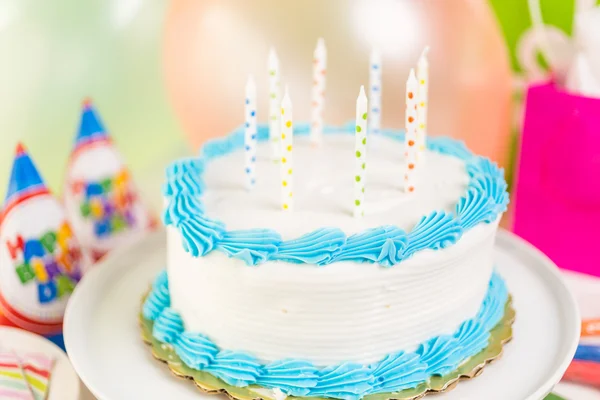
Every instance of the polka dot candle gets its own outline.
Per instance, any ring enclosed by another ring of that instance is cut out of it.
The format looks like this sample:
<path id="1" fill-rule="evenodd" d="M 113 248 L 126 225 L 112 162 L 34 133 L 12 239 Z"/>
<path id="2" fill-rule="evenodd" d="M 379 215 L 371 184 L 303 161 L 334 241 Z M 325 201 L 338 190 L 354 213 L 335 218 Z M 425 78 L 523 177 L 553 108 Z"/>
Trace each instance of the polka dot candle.
<path id="1" fill-rule="evenodd" d="M 374 49 L 371 53 L 370 57 L 369 78 L 370 87 L 369 94 L 369 121 L 368 125 L 370 134 L 379 134 L 381 125 L 381 90 L 382 88 L 381 55 L 378 50 Z"/>
<path id="2" fill-rule="evenodd" d="M 293 110 L 287 87 L 281 105 L 281 113 L 280 117 L 281 125 L 281 139 L 280 143 L 281 159 L 280 177 L 281 181 L 281 206 L 284 211 L 291 211 L 293 208 Z"/>
<path id="3" fill-rule="evenodd" d="M 354 194 L 354 217 L 357 218 L 364 216 L 366 164 L 367 142 L 367 135 L 368 101 L 362 85 L 356 103 L 355 145 L 355 159 Z"/>
<path id="4" fill-rule="evenodd" d="M 406 117 L 405 125 L 406 129 L 405 142 L 405 154 L 406 162 L 404 174 L 404 190 L 408 193 L 415 191 L 417 162 L 418 147 L 417 138 L 417 93 L 419 84 L 415 75 L 414 69 L 411 69 L 406 88 Z"/>
<path id="5" fill-rule="evenodd" d="M 274 48 L 271 48 L 269 52 L 268 61 L 269 100 L 269 139 L 272 145 L 272 151 L 274 161 L 279 161 L 280 155 L 280 114 L 279 110 L 280 106 L 280 71 L 279 60 Z"/>
<path id="6" fill-rule="evenodd" d="M 429 77 L 428 76 L 429 68 L 427 56 L 430 47 L 426 47 L 423 51 L 418 61 L 417 67 L 418 93 L 417 115 L 418 125 L 418 135 L 419 157 L 423 154 L 426 148 L 427 126 L 428 94 Z"/>
<path id="7" fill-rule="evenodd" d="M 325 97 L 327 58 L 327 51 L 325 45 L 324 39 L 319 38 L 314 52 L 313 67 L 313 83 L 312 92 L 311 115 L 311 125 L 310 140 L 313 145 L 318 145 L 322 142 L 323 120 L 323 114 Z"/>
<path id="8" fill-rule="evenodd" d="M 256 104 L 256 86 L 251 75 L 248 79 L 246 87 L 245 112 L 245 133 L 244 137 L 245 151 L 245 164 L 246 186 L 249 190 L 254 187 L 256 178 L 256 161 L 257 139 L 257 127 Z"/>

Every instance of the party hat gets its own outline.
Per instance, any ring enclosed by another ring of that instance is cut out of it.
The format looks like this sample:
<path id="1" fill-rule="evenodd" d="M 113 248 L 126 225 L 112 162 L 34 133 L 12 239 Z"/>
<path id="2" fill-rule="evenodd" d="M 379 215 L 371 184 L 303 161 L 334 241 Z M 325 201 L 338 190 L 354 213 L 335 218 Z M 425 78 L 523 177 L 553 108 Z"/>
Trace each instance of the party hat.
<path id="1" fill-rule="evenodd" d="M 61 205 L 49 192 L 33 162 L 22 144 L 18 144 L 4 208 L 0 222 L 0 309 L 2 317 L 18 327 L 38 333 L 52 335 L 60 333 L 62 329 L 62 320 L 67 301 L 77 282 L 89 264 L 89 259 L 81 249 L 73 234 Z"/>
<path id="2" fill-rule="evenodd" d="M 109 141 L 109 136 L 90 98 L 86 98 L 83 102 L 82 107 L 81 118 L 78 132 L 75 139 L 75 150 L 89 144 L 100 141 Z"/>
<path id="3" fill-rule="evenodd" d="M 84 248 L 88 249 L 94 258 L 98 259 L 112 249 L 135 240 L 152 228 L 154 219 L 143 205 L 141 201 L 131 175 L 104 127 L 90 100 L 84 100 L 81 121 L 67 170 L 64 194 L 64 202 L 67 214 L 76 235 Z"/>
<path id="4" fill-rule="evenodd" d="M 40 175 L 35 165 L 31 159 L 24 145 L 20 143 L 16 146 L 16 150 L 3 209 L 3 214 L 6 214 L 11 209 L 23 200 L 42 194 L 48 194 L 49 192 Z"/>

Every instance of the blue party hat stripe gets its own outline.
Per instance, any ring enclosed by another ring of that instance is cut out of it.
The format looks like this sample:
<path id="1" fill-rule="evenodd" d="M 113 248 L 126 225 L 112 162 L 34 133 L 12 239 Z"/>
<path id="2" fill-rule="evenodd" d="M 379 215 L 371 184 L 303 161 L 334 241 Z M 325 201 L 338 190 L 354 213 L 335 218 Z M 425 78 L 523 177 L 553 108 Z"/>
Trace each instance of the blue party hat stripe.
<path id="1" fill-rule="evenodd" d="M 95 140 L 102 139 L 108 139 L 109 137 L 99 116 L 90 99 L 86 99 L 83 103 L 80 123 L 79 130 L 75 139 L 75 148 Z"/>
<path id="2" fill-rule="evenodd" d="M 17 146 L 16 151 L 4 204 L 5 209 L 8 209 L 10 205 L 16 202 L 24 196 L 37 192 L 42 192 L 47 193 L 48 191 L 46 186 L 35 165 L 23 145 L 20 142 Z"/>

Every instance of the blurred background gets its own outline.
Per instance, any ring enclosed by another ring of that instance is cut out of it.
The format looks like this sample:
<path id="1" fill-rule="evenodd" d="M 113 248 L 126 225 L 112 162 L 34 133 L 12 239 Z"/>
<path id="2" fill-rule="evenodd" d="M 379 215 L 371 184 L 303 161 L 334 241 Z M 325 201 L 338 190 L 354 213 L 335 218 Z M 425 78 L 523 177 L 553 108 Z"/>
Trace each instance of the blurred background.
<path id="1" fill-rule="evenodd" d="M 195 150 L 205 138 L 224 134 L 242 123 L 240 107 L 245 80 L 249 72 L 257 78 L 259 91 L 266 92 L 266 59 L 268 48 L 275 45 L 281 59 L 283 80 L 291 85 L 299 119 L 308 119 L 311 73 L 311 56 L 317 36 L 326 37 L 329 50 L 328 102 L 325 111 L 325 122 L 336 125 L 351 119 L 355 87 L 368 81 L 368 54 L 374 45 L 382 50 L 384 63 L 383 127 L 402 127 L 404 82 L 424 45 L 430 44 L 431 74 L 430 126 L 432 133 L 464 138 L 472 149 L 509 166 L 513 141 L 511 126 L 518 117 L 512 101 L 527 74 L 543 72 L 549 63 L 532 36 L 534 31 L 526 0 L 455 0 L 441 1 L 355 0 L 305 1 L 279 8 L 274 1 L 239 2 L 231 0 L 58 0 L 41 2 L 34 0 L 0 0 L 0 50 L 9 56 L 0 66 L 0 141 L 0 196 L 5 189 L 15 143 L 23 139 L 53 190 L 59 194 L 67 158 L 78 126 L 82 98 L 90 95 L 124 158 L 139 180 L 150 180 L 157 169 L 151 168 L 183 152 Z M 577 1 L 539 1 L 546 21 L 561 41 L 569 41 Z M 265 120 L 266 96 L 262 96 L 258 117 Z"/>
<path id="2" fill-rule="evenodd" d="M 82 100 L 87 96 L 91 97 L 124 158 L 137 177 L 143 181 L 138 184 L 146 188 L 144 180 L 151 179 L 155 162 L 164 163 L 186 149 L 183 132 L 170 104 L 163 74 L 163 47 L 168 6 L 167 0 L 66 0 L 50 1 L 22 0 L 0 0 L 0 52 L 10 55 L 0 67 L 0 81 L 3 88 L 0 95 L 0 195 L 4 198 L 16 143 L 19 139 L 27 145 L 33 158 L 53 192 L 61 194 L 67 161 L 79 126 Z"/>
<path id="3" fill-rule="evenodd" d="M 194 153 L 209 138 L 226 134 L 243 123 L 244 86 L 249 73 L 258 80 L 259 120 L 267 121 L 267 52 L 274 45 L 281 61 L 282 81 L 289 84 L 298 120 L 309 120 L 312 53 L 318 36 L 326 38 L 328 50 L 327 104 L 324 115 L 326 125 L 342 124 L 352 118 L 357 86 L 368 83 L 368 59 L 372 47 L 380 48 L 383 56 L 383 128 L 403 128 L 405 80 L 425 45 L 430 45 L 430 96 L 429 129 L 432 135 L 447 135 L 463 139 L 473 151 L 490 157 L 504 167 L 513 192 L 526 205 L 529 201 L 551 203 L 544 188 L 533 192 L 528 184 L 524 190 L 517 184 L 548 173 L 536 171 L 537 159 L 532 149 L 545 148 L 541 139 L 554 126 L 573 126 L 567 117 L 548 128 L 532 122 L 542 113 L 581 117 L 579 101 L 592 101 L 588 113 L 600 115 L 600 90 L 594 74 L 600 74 L 600 64 L 591 53 L 600 54 L 595 26 L 600 26 L 595 0 L 305 0 L 301 2 L 213 0 L 0 0 L 0 98 L 0 196 L 4 197 L 17 141 L 24 141 L 52 191 L 60 196 L 73 142 L 79 126 L 83 98 L 90 97 L 148 204 L 158 212 L 161 202 L 160 187 L 164 164 L 176 157 Z M 562 267 L 600 276 L 598 256 L 587 255 L 574 264 L 551 252 L 555 245 L 544 240 L 543 235 L 520 227 L 517 220 L 516 231 L 546 252 Z M 591 172 L 600 170 L 600 152 L 592 145 L 585 154 L 575 146 L 571 157 L 584 158 L 581 186 L 588 187 Z M 534 103 L 524 107 L 529 88 L 550 82 L 557 100 L 534 111 Z M 583 221 L 600 221 L 600 194 L 585 203 L 586 215 L 576 215 Z M 569 206 L 562 204 L 544 212 L 565 215 L 565 221 L 572 221 L 579 199 Z M 542 226 L 533 212 L 515 211 L 523 226 Z M 600 289 L 596 282 L 588 280 L 582 302 L 597 303 L 589 294 Z M 585 318 L 600 318 L 600 308 L 587 306 Z M 581 124 L 594 133 L 600 124 L 587 119 Z M 513 227 L 513 209 L 504 224 Z"/>

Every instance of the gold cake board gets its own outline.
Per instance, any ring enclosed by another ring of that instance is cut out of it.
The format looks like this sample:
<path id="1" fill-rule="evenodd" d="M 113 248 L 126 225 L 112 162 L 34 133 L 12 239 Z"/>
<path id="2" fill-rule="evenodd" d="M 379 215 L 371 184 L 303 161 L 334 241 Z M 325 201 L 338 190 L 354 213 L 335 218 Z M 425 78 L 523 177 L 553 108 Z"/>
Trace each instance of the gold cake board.
<path id="1" fill-rule="evenodd" d="M 515 311 L 512 306 L 512 297 L 509 297 L 506 303 L 503 319 L 490 331 L 489 345 L 479 353 L 470 358 L 455 370 L 443 376 L 433 376 L 426 382 L 414 388 L 392 393 L 381 393 L 365 395 L 364 400 L 415 400 L 420 399 L 431 393 L 440 393 L 449 391 L 455 388 L 460 381 L 473 378 L 481 374 L 485 366 L 501 357 L 504 345 L 512 339 L 512 327 L 515 317 Z M 180 359 L 170 345 L 159 342 L 152 335 L 153 322 L 145 319 L 141 313 L 139 317 L 143 341 L 151 347 L 153 358 L 167 364 L 173 375 L 193 381 L 200 390 L 208 394 L 224 394 L 235 400 L 253 400 L 257 399 L 270 400 L 276 400 L 271 390 L 255 385 L 242 388 L 229 385 L 209 373 L 192 369 L 186 366 Z M 325 400 L 317 397 L 299 397 L 289 396 L 296 399 Z"/>

